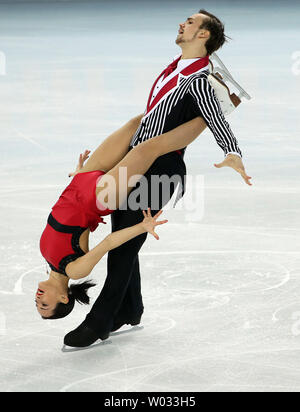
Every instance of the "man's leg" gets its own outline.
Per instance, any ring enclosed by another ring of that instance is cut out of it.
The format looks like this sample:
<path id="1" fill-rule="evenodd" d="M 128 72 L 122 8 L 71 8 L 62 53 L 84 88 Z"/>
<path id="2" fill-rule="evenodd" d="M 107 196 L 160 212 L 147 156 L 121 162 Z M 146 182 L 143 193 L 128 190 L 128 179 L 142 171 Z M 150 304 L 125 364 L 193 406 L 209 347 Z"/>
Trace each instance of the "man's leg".
<path id="1" fill-rule="evenodd" d="M 86 319 L 86 324 L 92 329 L 100 333 L 100 335 L 111 331 L 114 319 L 122 303 L 129 285 L 136 262 L 138 253 L 146 239 L 147 235 L 143 234 L 129 241 L 117 248 L 109 252 L 107 261 L 108 275 L 100 295 L 96 301 Z M 117 210 L 114 218 L 118 222 L 113 229 L 120 230 L 134 225 L 143 221 L 143 215 L 141 210 L 136 211 L 126 210 Z M 136 302 L 137 310 L 140 310 L 140 316 L 143 309 L 142 302 Z"/>
<path id="2" fill-rule="evenodd" d="M 108 256 L 108 272 L 106 281 L 100 295 L 96 301 L 86 319 L 76 330 L 69 333 L 65 338 L 65 344 L 71 346 L 87 346 L 95 342 L 99 337 L 106 340 L 113 326 L 114 319 L 119 310 L 126 295 L 127 302 L 131 301 L 130 306 L 142 312 L 143 308 L 141 296 L 140 285 L 139 271 L 133 272 L 138 269 L 137 265 L 138 254 L 147 236 L 144 234 L 135 238 L 110 252 Z M 176 153 L 171 153 L 160 158 L 154 163 L 145 176 L 150 181 L 152 175 L 160 176 L 165 175 L 169 176 L 178 175 L 183 179 L 186 171 L 184 163 Z M 119 230 L 133 225 L 143 220 L 143 215 L 141 210 L 136 211 L 126 210 L 117 210 L 114 217 L 115 221 L 114 230 Z M 169 201 L 170 197 L 162 196 L 162 189 L 161 187 L 159 198 L 159 207 L 161 208 Z M 149 184 L 149 188 L 148 199 L 151 204 L 151 185 Z M 171 185 L 170 196 L 172 196 L 175 189 L 175 185 Z M 133 274 L 138 275 L 133 280 L 134 284 L 131 284 Z M 153 214 L 157 212 L 153 210 Z M 132 295 L 127 295 L 126 292 Z"/>
<path id="3" fill-rule="evenodd" d="M 67 334 L 64 339 L 64 344 L 73 347 L 85 347 L 90 345 L 99 339 L 106 340 L 113 327 L 115 315 L 118 311 L 123 300 L 129 284 L 138 253 L 143 244 L 146 239 L 147 235 L 143 234 L 109 252 L 107 264 L 108 268 L 108 273 L 105 283 L 99 296 L 85 320 L 79 327 Z M 119 221 L 120 229 L 131 226 L 142 221 L 143 217 L 142 211 L 122 211 L 118 210 L 113 213 L 122 213 Z"/>
<path id="4" fill-rule="evenodd" d="M 113 325 L 112 332 L 117 330 L 125 324 L 136 325 L 140 323 L 142 314 L 143 314 L 144 310 L 143 300 L 141 290 L 141 280 L 140 273 L 139 256 L 137 256 L 135 262 L 133 266 L 131 277 L 123 300 L 119 309 L 115 316 Z M 119 214 L 112 213 L 112 232 L 117 231 L 121 224 Z M 108 261 L 109 264 L 109 258 Z"/>
<path id="5" fill-rule="evenodd" d="M 142 295 L 141 290 L 141 281 L 139 261 L 139 256 L 137 256 L 136 262 L 133 269 L 131 277 L 122 303 L 118 311 L 115 316 L 113 326 L 111 332 L 115 332 L 123 326 L 126 325 L 130 325 L 134 326 L 140 324 L 142 316 L 144 312 L 144 308 Z"/>
<path id="6" fill-rule="evenodd" d="M 131 277 L 122 303 L 118 313 L 120 313 L 125 320 L 142 315 L 144 309 L 142 296 L 141 291 L 141 283 L 140 274 L 139 257 L 137 256 L 133 265 L 132 270 Z M 128 215 L 121 214 L 119 210 L 117 212 L 112 214 L 112 232 L 118 231 L 122 228 L 128 227 Z M 108 268 L 108 274 L 110 271 L 110 262 L 114 255 L 109 253 L 107 262 Z M 142 213 L 138 219 L 143 219 Z"/>

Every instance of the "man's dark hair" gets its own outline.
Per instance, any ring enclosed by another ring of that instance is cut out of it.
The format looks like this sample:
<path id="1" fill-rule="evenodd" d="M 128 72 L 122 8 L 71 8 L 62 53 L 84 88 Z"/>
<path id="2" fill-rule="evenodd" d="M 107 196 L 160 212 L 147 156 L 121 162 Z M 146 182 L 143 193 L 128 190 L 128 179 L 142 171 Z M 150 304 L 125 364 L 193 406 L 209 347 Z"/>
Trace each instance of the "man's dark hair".
<path id="1" fill-rule="evenodd" d="M 210 31 L 210 37 L 207 41 L 205 45 L 208 53 L 210 55 L 212 54 L 220 48 L 221 48 L 226 41 L 226 36 L 224 32 L 224 25 L 217 17 L 203 9 L 198 12 L 208 17 L 203 22 L 199 29 L 204 29 Z"/>
<path id="2" fill-rule="evenodd" d="M 65 317 L 71 313 L 74 307 L 76 301 L 82 304 L 89 304 L 90 299 L 87 293 L 88 289 L 97 285 L 89 281 L 78 284 L 74 284 L 69 287 L 68 294 L 69 302 L 66 304 L 62 303 L 58 303 L 51 317 L 42 317 L 43 319 L 48 320 L 53 320 L 60 319 Z"/>

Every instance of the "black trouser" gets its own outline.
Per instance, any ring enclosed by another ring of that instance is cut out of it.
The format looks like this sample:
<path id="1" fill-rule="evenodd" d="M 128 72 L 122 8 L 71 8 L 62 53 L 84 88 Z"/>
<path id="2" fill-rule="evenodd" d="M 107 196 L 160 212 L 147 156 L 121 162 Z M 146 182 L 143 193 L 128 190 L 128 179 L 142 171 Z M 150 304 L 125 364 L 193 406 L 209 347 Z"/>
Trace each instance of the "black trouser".
<path id="1" fill-rule="evenodd" d="M 99 333 L 111 331 L 114 318 L 119 317 L 126 319 L 143 314 L 144 309 L 141 291 L 141 283 L 138 254 L 147 237 L 147 234 L 143 234 L 129 241 L 117 248 L 109 252 L 108 256 L 107 267 L 108 271 L 106 281 L 100 294 L 87 317 L 86 322 L 90 328 Z M 182 156 L 175 152 L 159 157 L 147 172 L 145 176 L 148 182 L 148 204 L 150 208 L 154 196 L 151 192 L 150 178 L 154 175 L 162 176 L 166 175 L 170 178 L 175 175 L 180 176 L 181 181 L 184 181 L 186 170 Z M 112 215 L 112 231 L 116 231 L 140 223 L 143 219 L 142 210 L 116 210 Z M 159 192 L 159 199 L 155 199 L 159 206 L 158 210 L 151 210 L 152 215 L 156 214 L 170 199 L 176 189 L 176 185 L 171 186 L 170 194 L 163 192 L 161 185 Z"/>

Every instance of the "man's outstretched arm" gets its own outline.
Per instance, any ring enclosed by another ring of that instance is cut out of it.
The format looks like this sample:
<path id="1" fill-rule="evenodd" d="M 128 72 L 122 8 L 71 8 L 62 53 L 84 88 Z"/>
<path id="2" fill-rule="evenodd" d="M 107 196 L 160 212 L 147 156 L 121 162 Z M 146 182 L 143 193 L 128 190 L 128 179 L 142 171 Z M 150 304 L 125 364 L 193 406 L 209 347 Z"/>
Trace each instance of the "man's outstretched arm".
<path id="1" fill-rule="evenodd" d="M 218 145 L 222 148 L 226 157 L 224 161 L 218 164 L 215 164 L 215 167 L 219 168 L 227 166 L 232 168 L 241 174 L 245 182 L 249 185 L 251 185 L 250 181 L 251 177 L 246 174 L 242 159 L 242 154 L 237 141 L 223 113 L 219 102 L 213 88 L 205 77 L 195 79 L 190 88 L 190 92 L 199 110 L 199 115 L 204 118 L 207 125 L 212 132 Z"/>

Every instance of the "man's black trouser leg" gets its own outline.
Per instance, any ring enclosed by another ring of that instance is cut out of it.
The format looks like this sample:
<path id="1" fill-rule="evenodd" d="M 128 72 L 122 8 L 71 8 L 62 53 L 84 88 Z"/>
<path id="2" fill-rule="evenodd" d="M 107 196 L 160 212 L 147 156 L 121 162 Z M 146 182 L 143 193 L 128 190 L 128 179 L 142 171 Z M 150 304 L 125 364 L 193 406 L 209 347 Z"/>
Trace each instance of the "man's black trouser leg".
<path id="1" fill-rule="evenodd" d="M 141 289 L 141 281 L 139 260 L 139 256 L 137 256 L 131 275 L 124 297 L 120 307 L 118 311 L 115 315 L 114 323 L 122 322 L 133 320 L 140 319 L 144 311 L 143 299 Z"/>
<path id="2" fill-rule="evenodd" d="M 133 310 L 135 315 L 143 313 L 143 305 L 141 291 L 138 254 L 147 237 L 146 233 L 133 239 L 119 247 L 109 252 L 107 264 L 108 270 L 107 279 L 99 296 L 86 318 L 87 325 L 92 329 L 100 333 L 107 332 L 112 329 L 114 318 L 120 309 L 123 310 L 122 304 L 124 301 L 124 312 L 127 309 Z M 183 161 L 175 152 L 161 157 L 156 161 L 145 175 L 149 183 L 153 175 L 166 175 L 171 178 L 174 175 L 179 175 L 182 180 L 185 175 L 185 166 Z M 113 227 L 113 231 L 119 230 L 140 223 L 143 219 L 143 215 L 141 210 L 134 211 L 130 210 L 116 210 L 112 219 Z M 170 199 L 174 192 L 176 185 L 172 183 L 170 192 L 165 195 L 160 187 L 158 203 L 159 207 L 158 210 L 152 210 L 153 215 L 166 204 Z M 149 184 L 148 201 L 151 206 L 151 185 Z"/>
<path id="3" fill-rule="evenodd" d="M 129 284 L 138 253 L 148 235 L 144 234 L 137 237 L 117 248 L 109 252 L 107 262 L 108 274 L 106 281 L 100 294 L 86 320 L 89 327 L 96 331 L 102 332 L 106 332 L 112 329 L 114 318 L 123 300 Z M 141 211 L 119 211 L 113 212 L 118 214 L 118 230 L 134 225 L 142 221 L 143 216 Z M 140 296 L 141 304 L 142 306 L 142 300 Z M 141 307 L 141 313 L 144 307 Z"/>
<path id="4" fill-rule="evenodd" d="M 121 304 L 118 311 L 115 316 L 125 320 L 129 320 L 134 318 L 139 317 L 143 314 L 144 308 L 142 295 L 141 290 L 141 282 L 139 260 L 139 256 L 137 255 L 134 263 L 132 268 L 130 278 Z M 112 232 L 116 231 L 122 228 L 122 217 L 124 217 L 122 214 L 117 213 L 112 215 Z M 110 259 L 114 260 L 114 256 L 112 253 L 109 257 L 109 262 L 110 264 Z M 143 216 L 140 216 L 140 219 L 143 219 Z M 128 221 L 126 217 L 125 220 Z M 146 240 L 146 237 L 143 238 Z"/>

